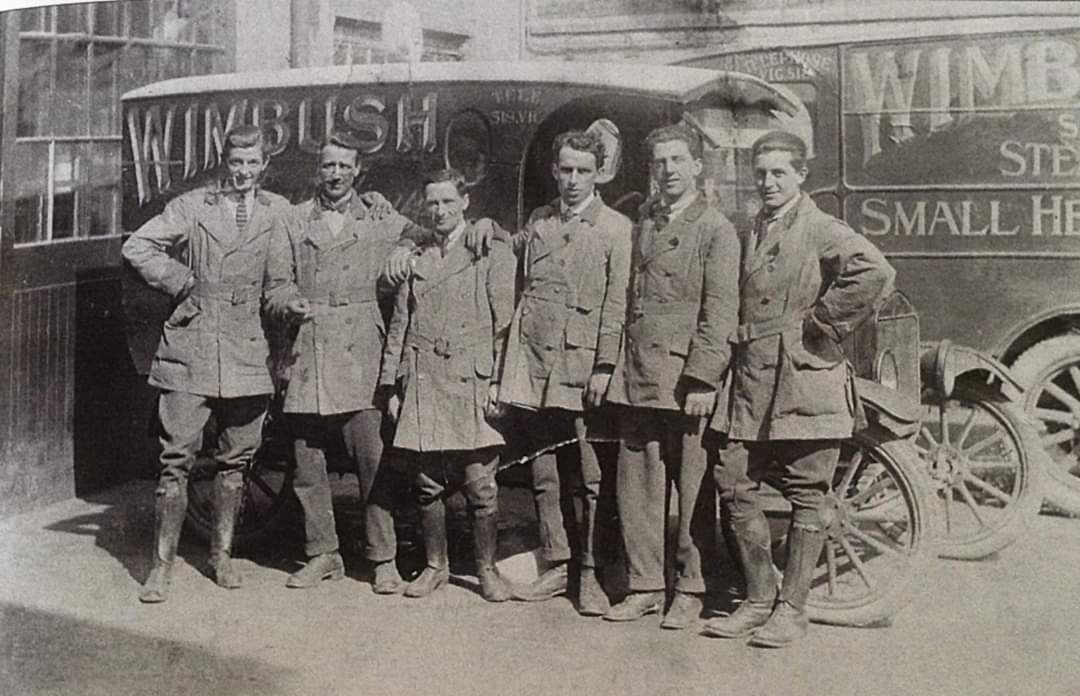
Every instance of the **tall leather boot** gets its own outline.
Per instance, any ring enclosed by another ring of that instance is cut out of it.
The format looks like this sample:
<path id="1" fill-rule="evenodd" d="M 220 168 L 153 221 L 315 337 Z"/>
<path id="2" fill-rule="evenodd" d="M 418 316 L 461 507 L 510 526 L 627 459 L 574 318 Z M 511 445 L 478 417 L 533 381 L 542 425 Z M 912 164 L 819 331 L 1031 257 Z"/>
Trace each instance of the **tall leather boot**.
<path id="1" fill-rule="evenodd" d="M 503 602 L 509 600 L 511 596 L 509 588 L 497 569 L 495 562 L 497 543 L 497 515 L 490 515 L 480 517 L 473 515 L 473 534 L 475 559 L 482 597 L 489 602 Z"/>
<path id="2" fill-rule="evenodd" d="M 142 603 L 158 603 L 166 601 L 171 581 L 172 572 L 187 506 L 187 495 L 185 486 L 179 486 L 175 489 L 167 489 L 155 495 L 155 535 L 153 553 L 153 565 L 145 583 L 140 589 L 138 597 Z"/>
<path id="3" fill-rule="evenodd" d="M 242 586 L 243 578 L 232 563 L 231 552 L 236 521 L 241 505 L 243 492 L 242 479 L 224 476 L 220 471 L 214 479 L 214 529 L 211 537 L 210 550 L 210 566 L 216 583 L 223 588 L 234 589 Z"/>
<path id="4" fill-rule="evenodd" d="M 730 616 L 713 618 L 705 623 L 703 631 L 706 635 L 723 638 L 736 638 L 746 636 L 767 622 L 772 612 L 776 594 L 776 581 L 771 554 L 770 531 L 766 517 L 760 512 L 750 517 L 731 522 L 731 529 L 735 547 L 742 565 L 747 588 L 747 598 Z"/>
<path id="5" fill-rule="evenodd" d="M 409 583 L 405 590 L 405 596 L 413 598 L 423 598 L 445 585 L 449 578 L 447 544 L 446 515 L 444 502 L 440 499 L 419 508 L 426 557 L 426 566 L 419 576 Z"/>
<path id="6" fill-rule="evenodd" d="M 578 588 L 578 612 L 583 616 L 603 616 L 611 609 L 610 601 L 596 574 L 596 546 L 598 517 L 597 513 L 598 501 L 585 498 L 581 503 L 580 528 L 582 552 Z"/>
<path id="7" fill-rule="evenodd" d="M 761 647 L 784 647 L 805 636 L 809 623 L 806 606 L 813 575 L 822 551 L 825 539 L 824 531 L 795 522 L 789 527 L 787 557 L 782 584 L 776 605 L 768 621 L 751 637 L 750 644 Z"/>

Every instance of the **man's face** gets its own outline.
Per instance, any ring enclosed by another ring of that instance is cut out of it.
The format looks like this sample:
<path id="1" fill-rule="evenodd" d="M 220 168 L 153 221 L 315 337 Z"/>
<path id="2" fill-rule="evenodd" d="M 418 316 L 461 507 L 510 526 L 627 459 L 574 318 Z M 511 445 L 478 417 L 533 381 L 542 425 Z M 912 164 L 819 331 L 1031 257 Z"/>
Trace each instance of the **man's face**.
<path id="1" fill-rule="evenodd" d="M 565 145 L 559 152 L 558 160 L 553 166 L 553 176 L 557 183 L 560 196 L 564 204 L 571 207 L 575 206 L 587 199 L 594 189 L 598 175 L 596 157 L 592 153 L 575 150 Z"/>
<path id="2" fill-rule="evenodd" d="M 319 162 L 318 177 L 318 185 L 322 193 L 331 200 L 339 200 L 350 192 L 358 172 L 358 153 L 353 150 L 332 144 L 328 144 L 321 149 Z"/>
<path id="3" fill-rule="evenodd" d="M 788 151 L 774 150 L 764 152 L 755 157 L 753 167 L 755 184 L 764 206 L 768 210 L 774 210 L 781 207 L 799 194 L 803 183 L 806 179 L 807 171 L 805 167 L 796 170 L 792 163 L 792 153 Z"/>
<path id="4" fill-rule="evenodd" d="M 253 188 L 268 165 L 269 160 L 264 158 L 262 150 L 259 146 L 232 148 L 225 159 L 230 181 L 235 192 L 245 193 Z"/>
<path id="5" fill-rule="evenodd" d="M 702 162 L 691 154 L 688 144 L 682 140 L 676 139 L 653 144 L 651 163 L 652 175 L 666 201 L 671 202 L 678 200 L 688 192 L 696 189 L 698 177 L 702 170 Z"/>
<path id="6" fill-rule="evenodd" d="M 468 194 L 463 195 L 459 193 L 457 187 L 453 182 L 446 181 L 428 184 L 425 188 L 425 207 L 437 231 L 444 236 L 453 232 L 462 221 L 469 204 Z"/>

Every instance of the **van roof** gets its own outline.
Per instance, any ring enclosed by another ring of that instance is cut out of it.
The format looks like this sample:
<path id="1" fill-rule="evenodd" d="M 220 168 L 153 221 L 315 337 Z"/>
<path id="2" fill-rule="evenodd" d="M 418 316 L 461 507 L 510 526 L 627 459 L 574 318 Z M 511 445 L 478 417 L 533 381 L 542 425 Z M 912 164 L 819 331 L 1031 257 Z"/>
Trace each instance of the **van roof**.
<path id="1" fill-rule="evenodd" d="M 788 94 L 751 75 L 706 69 L 652 64 L 552 61 L 532 62 L 430 62 L 415 64 L 400 63 L 332 66 L 216 74 L 171 79 L 144 86 L 125 93 L 121 99 L 136 100 L 233 91 L 310 87 L 343 87 L 360 84 L 447 83 L 552 84 L 575 87 L 609 89 L 615 92 L 646 95 L 688 102 L 715 91 L 724 91 L 736 101 L 750 103 L 768 101 L 785 110 L 791 110 Z"/>

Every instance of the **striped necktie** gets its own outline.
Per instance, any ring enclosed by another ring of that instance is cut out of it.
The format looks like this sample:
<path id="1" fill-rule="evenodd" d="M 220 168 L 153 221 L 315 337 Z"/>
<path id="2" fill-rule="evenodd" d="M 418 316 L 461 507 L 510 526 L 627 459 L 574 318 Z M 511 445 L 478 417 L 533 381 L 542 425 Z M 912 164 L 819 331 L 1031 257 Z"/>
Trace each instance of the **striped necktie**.
<path id="1" fill-rule="evenodd" d="M 246 202 L 246 195 L 242 195 L 237 199 L 236 210 L 236 223 L 239 231 L 243 231 L 248 223 L 249 217 Z"/>

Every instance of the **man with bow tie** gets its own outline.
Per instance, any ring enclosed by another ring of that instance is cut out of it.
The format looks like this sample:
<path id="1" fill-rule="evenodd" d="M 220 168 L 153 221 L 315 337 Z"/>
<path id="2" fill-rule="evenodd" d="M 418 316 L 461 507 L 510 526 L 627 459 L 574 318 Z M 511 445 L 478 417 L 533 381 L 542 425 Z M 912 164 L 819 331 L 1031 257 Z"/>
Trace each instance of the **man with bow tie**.
<path id="1" fill-rule="evenodd" d="M 666 598 L 664 554 L 669 479 L 678 487 L 678 523 L 674 593 L 660 626 L 669 629 L 684 629 L 697 622 L 706 588 L 701 558 L 715 542 L 715 497 L 709 479 L 702 439 L 731 355 L 728 337 L 737 323 L 739 245 L 736 232 L 724 215 L 709 205 L 698 187 L 703 151 L 699 134 L 683 123 L 654 130 L 646 140 L 653 180 L 659 188 L 658 198 L 646 202 L 634 231 L 633 258 L 625 339 L 608 396 L 613 402 L 626 405 L 620 420 L 620 444 L 616 492 L 626 553 L 630 594 L 604 616 L 610 621 L 631 621 L 663 609 Z"/>
<path id="2" fill-rule="evenodd" d="M 382 197 L 371 192 L 361 196 L 352 188 L 360 169 L 360 143 L 347 132 L 334 132 L 319 150 L 316 197 L 295 206 L 287 219 L 289 286 L 273 294 L 268 305 L 271 313 L 291 323 L 293 338 L 284 361 L 287 384 L 283 408 L 294 442 L 296 465 L 294 489 L 304 513 L 307 564 L 287 579 L 287 587 L 309 588 L 326 579 L 340 579 L 344 575 L 326 466 L 326 453 L 342 450 L 356 467 L 362 501 L 367 502 L 382 459 L 386 427 L 377 392 L 385 323 L 380 298 L 388 313 L 394 287 L 378 284 L 382 264 L 403 235 L 423 236 L 409 220 L 393 211 Z M 365 514 L 367 534 L 395 537 L 390 510 L 378 507 Z M 404 586 L 393 563 L 376 570 L 387 591 L 400 591 Z"/>
<path id="3" fill-rule="evenodd" d="M 597 576 L 597 541 L 614 512 L 610 496 L 601 497 L 603 464 L 593 444 L 587 440 L 586 413 L 603 403 L 618 353 L 625 316 L 625 299 L 629 267 L 631 222 L 603 203 L 595 187 L 606 154 L 600 137 L 588 132 L 570 131 L 554 138 L 552 172 L 560 197 L 534 211 L 524 229 L 512 238 L 515 251 L 525 253 L 525 286 L 511 326 L 500 401 L 520 409 L 525 415 L 525 433 L 534 450 L 576 438 L 576 444 L 539 455 L 531 464 L 543 559 L 548 568 L 531 584 L 517 591 L 517 598 L 532 601 L 545 600 L 567 592 L 572 552 L 570 538 L 575 540 L 578 581 L 578 610 L 583 616 L 602 616 L 609 608 L 609 600 Z M 568 533 L 563 514 L 563 505 L 575 511 Z M 568 502 L 560 491 L 564 487 L 572 498 Z"/>
<path id="4" fill-rule="evenodd" d="M 711 426 L 745 448 L 745 456 L 722 456 L 714 474 L 722 505 L 727 508 L 747 584 L 747 598 L 731 616 L 712 619 L 704 626 L 706 635 L 728 638 L 749 637 L 752 645 L 780 648 L 802 638 L 807 630 L 806 602 L 825 538 L 827 524 L 825 502 L 838 461 L 841 441 L 853 435 L 855 402 L 851 371 L 839 344 L 893 288 L 894 271 L 874 244 L 822 210 L 800 189 L 807 176 L 806 145 L 797 135 L 775 130 L 756 140 L 751 151 L 755 183 L 763 205 L 749 234 L 744 237 L 739 324 L 731 339 L 736 348 L 732 369 L 730 401 Z M 764 481 L 777 488 L 792 506 L 782 584 L 778 593 L 771 555 L 770 529 L 758 498 L 758 483 Z"/>
<path id="5" fill-rule="evenodd" d="M 434 227 L 436 244 L 426 248 L 416 259 L 410 279 L 399 287 L 382 358 L 381 385 L 395 391 L 387 410 L 397 423 L 393 444 L 402 454 L 396 462 L 415 482 L 427 567 L 405 588 L 406 597 L 423 598 L 445 585 L 449 578 L 445 498 L 462 489 L 471 518 L 478 579 L 482 596 L 492 602 L 506 601 L 511 595 L 495 566 L 497 531 L 497 487 L 495 475 L 503 437 L 488 421 L 498 400 L 501 360 L 514 303 L 515 257 L 504 241 L 495 240 L 488 254 L 477 256 L 464 246 L 464 235 L 473 226 L 491 227 L 494 223 L 486 218 L 474 223 L 465 220 L 469 200 L 464 177 L 454 169 L 433 172 L 423 183 L 424 205 Z M 369 558 L 381 564 L 392 563 L 396 550 L 393 544 L 369 545 Z M 379 480 L 374 495 L 380 502 L 389 489 L 385 478 Z"/>
<path id="6" fill-rule="evenodd" d="M 158 405 L 162 447 L 160 480 L 155 493 L 155 535 L 153 568 L 138 597 L 143 603 L 165 602 L 187 504 L 188 476 L 202 443 L 204 428 L 212 414 L 218 425 L 217 471 L 213 486 L 214 511 L 210 555 L 211 575 L 219 586 L 236 589 L 243 582 L 230 557 L 234 528 L 242 497 L 243 472 L 260 443 L 262 425 L 273 384 L 267 364 L 269 350 L 260 317 L 260 302 L 288 283 L 288 246 L 280 220 L 289 208 L 284 198 L 258 187 L 269 161 L 262 132 L 255 126 L 240 126 L 226 133 L 223 154 L 227 177 L 213 186 L 196 189 L 169 201 L 163 212 L 143 225 L 123 244 L 123 258 L 152 286 L 175 298 L 175 307 L 163 326 L 161 340 L 150 371 L 149 383 L 161 390 Z"/>

